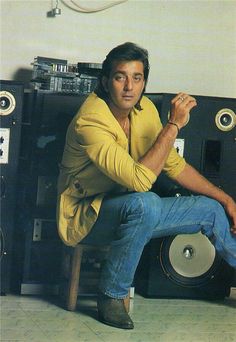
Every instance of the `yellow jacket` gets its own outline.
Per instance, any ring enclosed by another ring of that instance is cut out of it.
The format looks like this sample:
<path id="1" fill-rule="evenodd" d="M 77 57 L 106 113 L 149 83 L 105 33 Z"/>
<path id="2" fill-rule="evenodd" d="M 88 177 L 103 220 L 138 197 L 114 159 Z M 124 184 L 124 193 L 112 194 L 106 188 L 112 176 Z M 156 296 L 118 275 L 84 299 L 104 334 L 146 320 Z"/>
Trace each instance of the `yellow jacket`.
<path id="1" fill-rule="evenodd" d="M 138 162 L 139 158 L 145 154 L 153 144 L 162 127 L 158 113 L 155 106 L 147 97 L 143 96 L 141 102 L 142 110 L 133 109 L 130 114 L 131 126 L 130 144 L 122 129 L 105 102 L 93 92 L 88 97 L 68 127 L 65 146 L 61 164 L 58 185 L 57 219 L 59 234 L 64 243 L 70 246 L 74 246 L 87 235 L 97 218 L 104 195 L 110 192 L 114 193 L 128 191 L 134 191 L 141 192 L 150 190 L 157 176 L 148 168 Z M 164 169 L 170 177 L 175 178 L 183 169 L 185 165 L 185 160 L 179 156 L 174 148 L 169 155 Z"/>

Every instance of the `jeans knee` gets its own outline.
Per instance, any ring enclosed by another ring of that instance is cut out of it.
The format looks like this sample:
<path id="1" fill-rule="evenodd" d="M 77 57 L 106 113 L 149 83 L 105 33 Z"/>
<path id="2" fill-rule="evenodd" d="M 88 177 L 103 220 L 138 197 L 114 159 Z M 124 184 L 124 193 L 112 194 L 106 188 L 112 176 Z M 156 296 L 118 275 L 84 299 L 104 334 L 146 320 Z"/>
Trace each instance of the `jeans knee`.
<path id="1" fill-rule="evenodd" d="M 132 206 L 132 213 L 139 216 L 140 220 L 145 227 L 145 229 L 151 228 L 149 229 L 151 229 L 155 227 L 158 223 L 160 219 L 162 208 L 162 202 L 160 197 L 156 194 L 152 192 L 142 192 L 138 193 L 135 193 L 133 197 Z"/>
<path id="2" fill-rule="evenodd" d="M 145 220 L 156 224 L 153 225 L 156 225 L 159 221 L 161 215 L 162 207 L 162 201 L 160 197 L 156 194 L 152 192 L 145 192 L 147 193 L 143 193 L 143 199 L 142 197 L 143 203 L 143 215 L 144 213 Z"/>
<path id="3" fill-rule="evenodd" d="M 205 205 L 208 211 L 214 213 L 212 214 L 216 213 L 221 214 L 225 214 L 224 208 L 223 207 L 217 200 L 202 196 L 205 201 Z"/>
<path id="4" fill-rule="evenodd" d="M 229 221 L 226 213 L 222 205 L 216 200 L 202 196 L 200 197 L 201 201 L 201 203 L 203 210 L 203 214 L 205 211 L 205 217 L 206 225 L 203 227 L 202 231 L 206 233 L 206 235 L 210 236 L 213 234 L 218 236 L 223 234 L 223 235 L 227 233 L 228 231 L 229 225 Z"/>

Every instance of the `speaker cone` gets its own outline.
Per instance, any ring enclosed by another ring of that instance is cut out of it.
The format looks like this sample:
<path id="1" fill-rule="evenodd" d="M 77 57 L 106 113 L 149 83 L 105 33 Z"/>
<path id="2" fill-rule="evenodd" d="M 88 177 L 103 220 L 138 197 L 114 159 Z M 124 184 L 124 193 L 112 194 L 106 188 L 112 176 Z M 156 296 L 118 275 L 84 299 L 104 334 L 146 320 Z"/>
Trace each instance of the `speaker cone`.
<path id="1" fill-rule="evenodd" d="M 10 92 L 6 91 L 0 91 L 0 115 L 7 115 L 11 114 L 14 110 L 16 106 L 16 103 L 15 98 Z"/>
<path id="2" fill-rule="evenodd" d="M 215 120 L 216 125 L 220 130 L 225 131 L 229 131 L 233 129 L 235 127 L 236 123 L 236 114 L 230 109 L 225 108 L 225 109 L 220 110 L 216 115 Z"/>
<path id="3" fill-rule="evenodd" d="M 192 287 L 201 285 L 209 281 L 209 278 L 213 278 L 220 264 L 222 259 L 216 254 L 214 246 L 210 242 L 207 237 L 199 233 L 197 234 L 185 234 L 169 237 L 163 240 L 160 250 L 160 260 L 163 270 L 169 279 L 180 285 Z"/>

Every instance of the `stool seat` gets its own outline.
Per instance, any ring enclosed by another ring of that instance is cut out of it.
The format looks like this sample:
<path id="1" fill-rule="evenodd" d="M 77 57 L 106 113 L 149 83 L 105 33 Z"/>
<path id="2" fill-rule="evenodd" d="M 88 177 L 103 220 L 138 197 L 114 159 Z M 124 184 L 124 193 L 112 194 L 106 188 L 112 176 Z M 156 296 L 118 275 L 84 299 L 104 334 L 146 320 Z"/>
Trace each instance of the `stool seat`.
<path id="1" fill-rule="evenodd" d="M 83 244 L 79 244 L 75 247 L 71 247 L 65 246 L 64 248 L 62 260 L 62 274 L 59 292 L 59 294 L 63 302 L 63 306 L 70 311 L 75 311 L 76 309 L 79 292 L 80 273 L 82 260 L 84 251 L 95 251 L 102 248 L 105 252 L 109 250 L 109 246 L 98 246 Z M 129 311 L 130 303 L 130 297 L 128 296 L 124 301 L 127 312 Z"/>

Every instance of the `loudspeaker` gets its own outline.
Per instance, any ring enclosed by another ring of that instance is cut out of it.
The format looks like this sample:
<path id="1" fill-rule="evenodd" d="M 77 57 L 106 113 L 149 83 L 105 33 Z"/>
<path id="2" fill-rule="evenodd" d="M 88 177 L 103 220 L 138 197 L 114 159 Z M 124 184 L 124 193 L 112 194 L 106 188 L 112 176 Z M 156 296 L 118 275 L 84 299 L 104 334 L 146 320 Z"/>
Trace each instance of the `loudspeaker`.
<path id="1" fill-rule="evenodd" d="M 21 242 L 24 247 L 20 254 L 16 259 L 21 261 L 22 273 L 19 277 L 19 283 L 16 290 L 24 294 L 37 294 L 48 293 L 53 294 L 57 293 L 60 279 L 60 273 L 62 250 L 63 244 L 59 237 L 57 229 L 56 220 L 57 179 L 64 146 L 67 128 L 70 122 L 87 96 L 86 95 L 55 93 L 40 91 L 25 92 L 20 157 L 19 180 L 19 190 L 21 197 L 17 207 L 17 230 L 24 238 Z M 16 241 L 22 240 L 20 235 Z"/>
<path id="2" fill-rule="evenodd" d="M 145 247 L 136 272 L 135 279 L 135 288 L 137 292 L 145 296 L 150 297 L 177 298 L 208 299 L 220 299 L 229 295 L 234 271 L 216 252 L 214 247 L 206 237 L 200 233 L 196 234 L 171 236 L 164 238 L 156 239 L 152 239 Z"/>
<path id="3" fill-rule="evenodd" d="M 180 132 L 175 142 L 175 146 L 177 150 L 186 160 L 190 164 L 215 185 L 221 188 L 236 200 L 236 105 L 236 99 L 232 98 L 214 97 L 193 95 L 197 101 L 197 106 L 192 109 L 189 122 Z M 153 187 L 152 191 L 156 192 L 162 197 L 186 195 L 192 195 L 189 191 L 183 188 L 171 180 L 164 174 L 162 173 Z M 176 94 L 171 94 L 166 93 L 162 94 L 145 94 L 152 100 L 159 112 L 163 126 L 167 123 L 170 113 L 171 101 Z M 236 275 L 235 273 L 233 284 L 234 287 L 236 283 Z"/>
<path id="4" fill-rule="evenodd" d="M 192 109 L 189 122 L 180 132 L 176 141 L 176 147 L 181 154 L 185 157 L 187 162 L 197 169 L 203 175 L 213 183 L 221 188 L 229 194 L 236 200 L 236 110 L 236 99 L 215 97 L 199 96 L 194 96 L 197 101 L 197 107 Z M 167 123 L 170 111 L 170 103 L 175 94 L 163 94 L 163 97 L 160 112 L 161 119 L 164 125 Z"/>
<path id="5" fill-rule="evenodd" d="M 1 254 L 0 268 L 1 272 L 0 276 L 1 282 L 1 293 L 3 294 L 9 292 L 10 288 L 10 275 L 12 255 L 13 235 L 14 220 L 16 200 L 16 187 L 17 171 L 19 152 L 21 128 L 23 96 L 24 88 L 22 83 L 10 81 L 0 81 L 0 118 L 1 122 L 0 129 L 0 157 L 1 179 L 1 194 L 0 198 L 1 214 L 0 242 Z"/>

